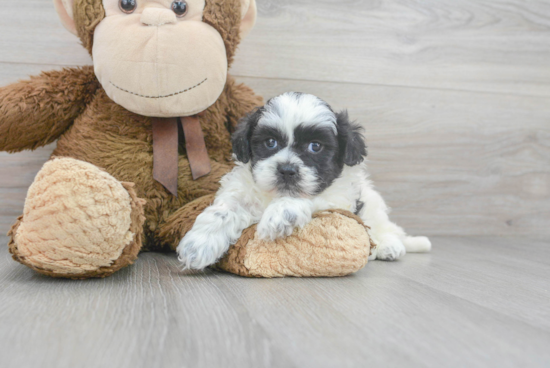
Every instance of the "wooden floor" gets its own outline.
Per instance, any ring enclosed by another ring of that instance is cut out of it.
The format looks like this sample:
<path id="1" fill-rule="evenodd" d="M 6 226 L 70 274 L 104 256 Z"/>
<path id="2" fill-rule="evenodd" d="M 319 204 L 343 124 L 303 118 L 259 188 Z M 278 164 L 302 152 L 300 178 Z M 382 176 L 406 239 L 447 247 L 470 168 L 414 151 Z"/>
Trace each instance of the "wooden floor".
<path id="1" fill-rule="evenodd" d="M 251 280 L 220 273 L 181 273 L 174 254 L 142 254 L 137 264 L 107 279 L 76 282 L 45 278 L 12 261 L 6 248 L 7 238 L 0 236 L 0 367 L 133 367 L 301 367 L 550 367 L 550 3 L 546 0 L 341 0 L 257 0 L 259 12 L 257 27 L 241 45 L 231 72 L 266 98 L 291 90 L 315 93 L 338 109 L 345 109 L 366 128 L 372 179 L 393 209 L 392 218 L 412 234 L 432 236 L 433 254 L 408 256 L 396 263 L 373 262 L 354 276 L 338 279 Z M 60 25 L 50 0 L 0 0 L 0 87 L 44 70 L 92 63 L 85 50 Z M 12 155 L 0 152 L 0 234 L 5 234 L 16 217 L 21 214 L 27 189 L 54 145 Z"/>
<path id="2" fill-rule="evenodd" d="M 374 262 L 355 275 L 340 279 L 293 279 L 255 280 L 214 272 L 184 274 L 172 254 L 144 254 L 135 265 L 105 280 L 74 281 L 51 280 L 11 261 L 5 248 L 0 251 L 0 366 L 5 367 L 129 367 L 255 367 L 550 367 L 550 245 L 548 241 L 529 242 L 524 239 L 470 238 L 437 238 L 432 255 L 411 255 L 396 263 Z"/>
<path id="3" fill-rule="evenodd" d="M 395 263 L 373 262 L 355 275 L 340 279 L 291 279 L 255 280 L 214 272 L 184 274 L 172 254 L 143 254 L 135 265 L 107 279 L 83 281 L 51 280 L 13 262 L 4 247 L 0 252 L 0 367 L 82 368 L 103 367 L 134 368 L 169 367 L 298 367 L 550 367 L 550 245 L 548 241 L 527 241 L 523 239 L 436 237 L 433 254 L 411 255 Z"/>

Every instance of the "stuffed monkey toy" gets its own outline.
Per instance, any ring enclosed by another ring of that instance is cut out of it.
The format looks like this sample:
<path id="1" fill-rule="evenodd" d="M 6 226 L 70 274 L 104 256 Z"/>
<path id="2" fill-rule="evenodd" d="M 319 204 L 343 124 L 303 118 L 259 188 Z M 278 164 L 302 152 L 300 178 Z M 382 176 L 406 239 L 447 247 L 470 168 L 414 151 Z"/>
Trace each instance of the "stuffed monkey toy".
<path id="1" fill-rule="evenodd" d="M 230 136 L 239 119 L 263 102 L 249 87 L 236 84 L 228 72 L 239 41 L 254 25 L 256 14 L 255 0 L 53 0 L 64 27 L 78 36 L 93 58 L 93 66 L 48 72 L 0 89 L 0 151 L 14 152 L 36 148 L 57 141 L 57 147 L 29 189 L 23 213 L 11 229 L 9 248 L 15 260 L 43 274 L 74 279 L 108 276 L 133 263 L 141 251 L 174 249 L 202 210 L 213 201 L 220 178 L 232 168 Z M 366 264 L 370 248 L 368 234 L 361 220 L 349 213 L 335 211 L 317 214 L 312 223 L 286 239 L 269 244 L 256 239 L 254 227 L 246 230 L 242 238 L 218 264 L 217 268 L 245 276 L 266 277 L 291 276 L 338 276 L 355 272 Z"/>

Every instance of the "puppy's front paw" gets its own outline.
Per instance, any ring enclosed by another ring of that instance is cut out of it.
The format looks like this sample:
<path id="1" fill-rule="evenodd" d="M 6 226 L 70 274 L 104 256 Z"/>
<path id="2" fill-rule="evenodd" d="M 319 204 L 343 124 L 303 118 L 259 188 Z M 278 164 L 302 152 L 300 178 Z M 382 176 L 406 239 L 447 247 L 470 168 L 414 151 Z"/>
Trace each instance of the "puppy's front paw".
<path id="1" fill-rule="evenodd" d="M 398 237 L 390 235 L 381 238 L 381 239 L 377 245 L 376 254 L 376 259 L 387 261 L 394 261 L 406 254 L 406 250 L 404 245 Z"/>
<path id="2" fill-rule="evenodd" d="M 288 208 L 282 208 L 279 206 L 269 206 L 263 216 L 257 228 L 258 235 L 261 239 L 272 240 L 291 235 L 295 227 L 302 227 L 311 221 L 311 213 L 298 212 L 294 209 Z"/>
<path id="3" fill-rule="evenodd" d="M 201 270 L 217 262 L 222 257 L 229 247 L 229 241 L 222 235 L 214 233 L 207 233 L 200 231 L 194 231 L 192 230 L 183 238 L 177 248 L 178 258 L 183 265 L 185 269 L 192 269 Z"/>

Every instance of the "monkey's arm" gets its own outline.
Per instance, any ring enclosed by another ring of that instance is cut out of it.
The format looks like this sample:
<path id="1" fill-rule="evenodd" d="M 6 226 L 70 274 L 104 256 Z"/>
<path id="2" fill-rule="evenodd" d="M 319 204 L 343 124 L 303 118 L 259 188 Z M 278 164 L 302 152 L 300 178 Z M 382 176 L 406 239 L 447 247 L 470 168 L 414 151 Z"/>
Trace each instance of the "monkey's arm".
<path id="1" fill-rule="evenodd" d="M 93 66 L 78 68 L 69 68 L 58 71 L 45 72 L 38 76 L 0 88 L 0 151 L 16 152 L 27 149 L 35 149 L 55 141 L 73 122 L 83 111 L 86 106 L 90 102 L 100 85 L 94 74 Z"/>
<path id="2" fill-rule="evenodd" d="M 229 103 L 229 107 L 228 114 L 230 126 L 233 131 L 236 127 L 240 119 L 250 112 L 255 108 L 263 105 L 263 97 L 256 95 L 252 89 L 244 84 L 237 84 L 232 76 L 228 76 L 228 81 L 225 92 Z"/>

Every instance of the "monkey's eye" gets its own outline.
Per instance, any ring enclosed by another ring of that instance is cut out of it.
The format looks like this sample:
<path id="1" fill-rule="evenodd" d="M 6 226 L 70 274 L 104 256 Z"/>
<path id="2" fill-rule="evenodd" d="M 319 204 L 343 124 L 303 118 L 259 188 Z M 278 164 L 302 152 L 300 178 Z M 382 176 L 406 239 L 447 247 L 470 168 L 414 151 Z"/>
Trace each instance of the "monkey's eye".
<path id="1" fill-rule="evenodd" d="M 134 12 L 137 7 L 137 0 L 119 0 L 119 7 L 123 13 L 130 14 Z"/>
<path id="2" fill-rule="evenodd" d="M 181 17 L 185 16 L 188 10 L 188 6 L 186 1 L 173 1 L 171 7 L 177 17 Z"/>
<path id="3" fill-rule="evenodd" d="M 308 148 L 309 151 L 313 153 L 318 153 L 322 150 L 323 146 L 322 147 L 321 143 L 315 142 L 311 142 Z"/>
<path id="4" fill-rule="evenodd" d="M 267 148 L 272 150 L 278 147 L 278 142 L 274 139 L 269 139 L 265 141 L 265 144 Z"/>

